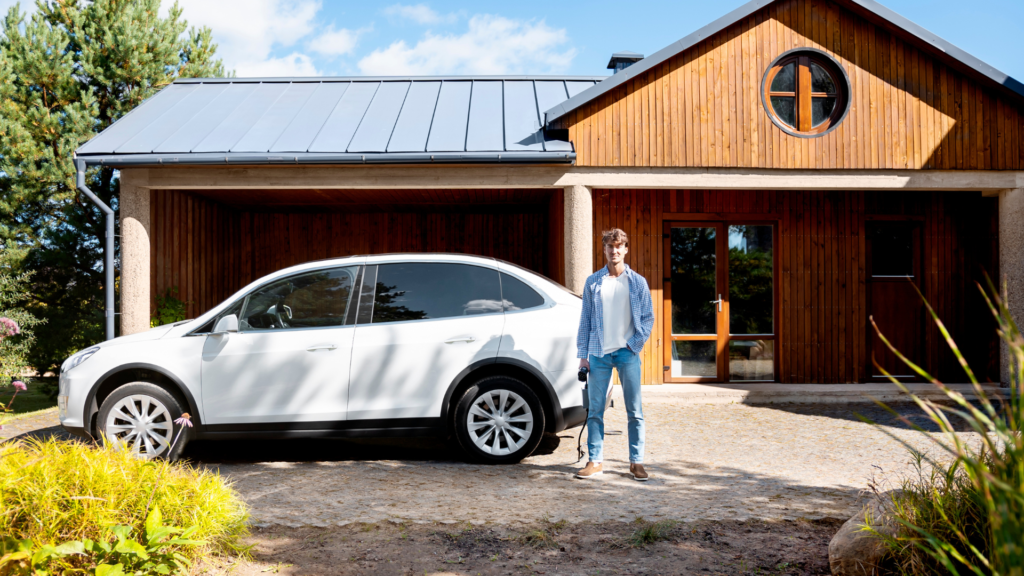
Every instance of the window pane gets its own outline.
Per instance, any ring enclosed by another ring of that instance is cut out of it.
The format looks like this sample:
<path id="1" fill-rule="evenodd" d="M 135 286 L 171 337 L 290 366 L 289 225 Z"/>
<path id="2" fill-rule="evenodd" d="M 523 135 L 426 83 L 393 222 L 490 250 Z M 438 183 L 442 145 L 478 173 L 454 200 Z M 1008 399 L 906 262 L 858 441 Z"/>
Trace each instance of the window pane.
<path id="1" fill-rule="evenodd" d="M 716 320 L 717 306 L 711 302 L 717 299 L 716 286 L 716 229 L 712 227 L 674 227 L 671 231 L 671 269 L 670 273 L 672 295 L 671 326 L 673 334 L 717 334 Z"/>
<path id="2" fill-rule="evenodd" d="M 817 127 L 827 120 L 831 115 L 835 106 L 836 98 L 832 97 L 814 97 L 812 100 L 812 126 Z"/>
<path id="3" fill-rule="evenodd" d="M 239 323 L 242 331 L 254 331 L 301 328 L 340 326 L 344 325 L 352 294 L 357 267 L 346 267 L 306 273 L 282 279 L 267 286 L 250 295 Z"/>
<path id="4" fill-rule="evenodd" d="M 672 341 L 672 350 L 671 372 L 673 377 L 717 377 L 716 350 L 718 344 L 714 341 Z"/>
<path id="5" fill-rule="evenodd" d="M 772 81 L 770 90 L 776 92 L 795 92 L 796 63 L 790 63 L 783 67 L 776 75 Z"/>
<path id="6" fill-rule="evenodd" d="M 544 298 L 538 293 L 523 282 L 512 276 L 504 273 L 500 273 L 502 297 L 505 311 L 523 310 L 540 306 L 544 304 Z"/>
<path id="7" fill-rule="evenodd" d="M 496 270 L 470 265 L 430 263 L 411 263 L 378 265 L 372 323 L 442 318 L 501 312 L 502 308 L 499 275 Z"/>
<path id="8" fill-rule="evenodd" d="M 871 275 L 876 276 L 912 276 L 914 272 L 914 263 L 912 231 L 911 226 L 901 225 L 876 225 L 870 228 L 871 252 Z"/>
<path id="9" fill-rule="evenodd" d="M 794 127 L 796 123 L 795 118 L 795 98 L 791 97 L 787 97 L 771 96 L 771 104 L 773 109 L 779 120 L 790 127 Z"/>
<path id="10" fill-rule="evenodd" d="M 812 92 L 832 94 L 836 94 L 836 85 L 831 75 L 822 67 L 817 64 L 812 62 L 810 68 L 812 79 Z"/>
<path id="11" fill-rule="evenodd" d="M 774 341 L 757 340 L 755 341 L 730 341 L 729 346 L 729 372 L 731 381 L 774 380 Z"/>
<path id="12" fill-rule="evenodd" d="M 729 230 L 729 281 L 730 333 L 735 334 L 773 334 L 773 230 L 771 225 L 730 225 Z"/>

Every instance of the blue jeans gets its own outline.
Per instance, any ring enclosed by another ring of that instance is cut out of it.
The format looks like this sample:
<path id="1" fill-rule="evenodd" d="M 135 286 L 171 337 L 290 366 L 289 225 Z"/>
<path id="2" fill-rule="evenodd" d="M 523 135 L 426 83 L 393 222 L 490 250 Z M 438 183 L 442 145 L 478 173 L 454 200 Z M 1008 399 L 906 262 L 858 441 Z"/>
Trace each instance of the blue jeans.
<path id="1" fill-rule="evenodd" d="M 603 419 L 608 388 L 610 385 L 613 366 L 618 372 L 623 393 L 628 422 L 629 459 L 631 463 L 642 463 L 645 443 L 645 426 L 641 403 L 641 363 L 638 355 L 625 347 L 599 357 L 589 355 L 590 373 L 588 384 L 589 412 L 587 420 L 589 461 L 598 463 L 603 461 L 604 423 Z"/>

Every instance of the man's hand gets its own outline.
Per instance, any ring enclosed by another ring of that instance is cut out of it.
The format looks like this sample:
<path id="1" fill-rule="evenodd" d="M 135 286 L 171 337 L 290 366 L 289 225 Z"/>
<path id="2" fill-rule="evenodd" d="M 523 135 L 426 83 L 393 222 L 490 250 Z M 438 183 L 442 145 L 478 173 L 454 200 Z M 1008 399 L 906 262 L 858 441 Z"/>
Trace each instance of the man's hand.
<path id="1" fill-rule="evenodd" d="M 584 358 L 585 359 L 580 359 L 580 362 L 579 367 L 581 368 L 586 367 L 589 371 L 590 367 L 589 360 Z"/>

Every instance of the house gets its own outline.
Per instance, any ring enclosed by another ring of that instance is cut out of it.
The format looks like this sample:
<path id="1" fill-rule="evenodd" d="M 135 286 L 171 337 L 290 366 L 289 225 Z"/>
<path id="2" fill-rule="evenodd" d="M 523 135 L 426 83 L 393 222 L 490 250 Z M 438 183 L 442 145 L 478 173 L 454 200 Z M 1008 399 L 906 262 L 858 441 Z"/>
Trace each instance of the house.
<path id="1" fill-rule="evenodd" d="M 599 231 L 618 226 L 631 236 L 628 264 L 646 277 L 654 296 L 656 326 L 642 354 L 644 382 L 861 383 L 881 378 L 877 365 L 903 378 L 912 375 L 875 337 L 870 319 L 907 355 L 948 382 L 967 380 L 916 294 L 925 295 L 982 378 L 1006 381 L 1007 365 L 976 282 L 1006 276 L 1011 305 L 1020 305 L 1024 281 L 1024 86 L 871 0 L 755 0 L 647 58 L 629 52 L 613 56 L 611 77 L 477 77 L 186 79 L 176 81 L 76 151 L 79 162 L 121 169 L 121 330 L 127 334 L 147 329 L 155 295 L 176 287 L 194 317 L 267 272 L 305 261 L 356 254 L 438 251 L 491 255 L 543 273 L 579 293 L 587 276 L 603 264 Z"/>

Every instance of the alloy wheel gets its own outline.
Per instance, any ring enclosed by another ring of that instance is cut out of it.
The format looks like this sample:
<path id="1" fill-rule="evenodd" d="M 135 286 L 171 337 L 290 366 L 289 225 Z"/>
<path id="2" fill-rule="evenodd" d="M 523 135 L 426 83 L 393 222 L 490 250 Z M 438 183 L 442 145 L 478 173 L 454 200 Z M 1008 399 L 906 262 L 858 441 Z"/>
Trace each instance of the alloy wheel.
<path id="1" fill-rule="evenodd" d="M 520 395 L 508 390 L 497 389 L 485 392 L 475 399 L 467 414 L 467 430 L 472 441 L 480 450 L 490 455 L 499 456 L 509 455 L 521 449 L 531 437 L 534 425 L 534 415 L 529 405 Z"/>
<path id="2" fill-rule="evenodd" d="M 173 421 L 170 413 L 164 404 L 151 396 L 143 395 L 130 395 L 118 401 L 112 408 L 107 417 L 104 430 L 107 441 L 117 446 L 127 449 L 144 458 L 153 458 L 159 456 L 169 448 L 173 432 Z"/>

